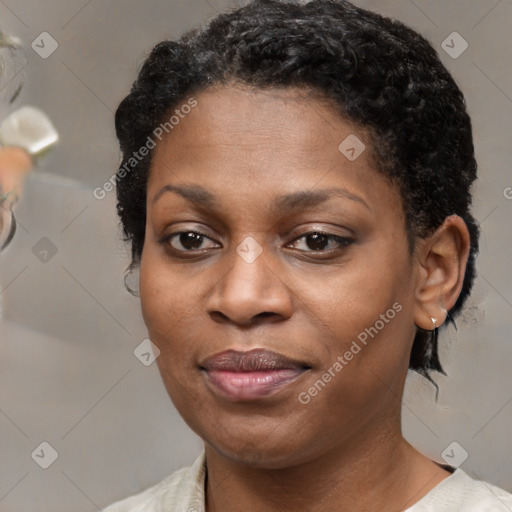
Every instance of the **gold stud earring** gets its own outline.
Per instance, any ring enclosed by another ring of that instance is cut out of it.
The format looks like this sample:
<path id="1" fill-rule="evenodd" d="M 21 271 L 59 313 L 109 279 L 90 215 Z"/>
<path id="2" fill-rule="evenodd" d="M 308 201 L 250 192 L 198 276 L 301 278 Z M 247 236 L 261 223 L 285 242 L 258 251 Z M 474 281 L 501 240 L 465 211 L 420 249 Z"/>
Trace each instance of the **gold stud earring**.
<path id="1" fill-rule="evenodd" d="M 437 327 L 437 322 L 436 318 L 432 317 L 431 318 L 434 328 L 433 326 L 433 330 L 435 330 Z"/>

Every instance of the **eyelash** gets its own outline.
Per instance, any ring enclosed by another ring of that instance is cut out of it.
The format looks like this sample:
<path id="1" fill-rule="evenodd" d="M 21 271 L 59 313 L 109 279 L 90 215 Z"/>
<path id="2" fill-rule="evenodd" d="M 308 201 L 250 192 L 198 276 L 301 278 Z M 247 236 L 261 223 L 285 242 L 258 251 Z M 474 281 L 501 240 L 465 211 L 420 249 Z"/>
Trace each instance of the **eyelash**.
<path id="1" fill-rule="evenodd" d="M 295 242 L 310 235 L 314 234 L 323 235 L 329 239 L 333 240 L 339 244 L 338 250 L 344 249 L 353 243 L 355 241 L 350 238 L 337 235 L 320 230 L 313 230 L 304 233 L 294 239 L 291 243 Z M 212 240 L 208 234 L 196 229 L 191 229 L 172 233 L 164 236 L 158 242 L 163 245 L 170 245 L 169 243 L 173 238 L 183 234 L 192 233 Z M 319 250 L 301 251 L 307 253 L 320 254 L 320 255 L 336 251 L 336 249 L 332 250 Z M 181 250 L 171 246 L 171 250 L 183 253 L 192 253 L 195 251 L 201 251 L 203 252 L 209 249 Z"/>

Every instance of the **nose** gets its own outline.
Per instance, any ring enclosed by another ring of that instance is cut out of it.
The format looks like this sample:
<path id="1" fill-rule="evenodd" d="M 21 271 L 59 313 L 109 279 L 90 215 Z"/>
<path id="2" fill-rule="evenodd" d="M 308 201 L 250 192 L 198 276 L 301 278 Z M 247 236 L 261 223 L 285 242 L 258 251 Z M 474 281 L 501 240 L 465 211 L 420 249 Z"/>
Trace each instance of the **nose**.
<path id="1" fill-rule="evenodd" d="M 206 308 L 212 319 L 217 322 L 229 322 L 242 326 L 250 326 L 255 324 L 281 321 L 290 317 L 293 313 L 291 295 L 291 291 L 277 269 L 263 249 L 263 253 L 258 256 L 254 261 L 245 258 L 235 251 L 226 258 L 220 270 L 222 277 L 211 290 L 211 292 L 206 301 Z"/>

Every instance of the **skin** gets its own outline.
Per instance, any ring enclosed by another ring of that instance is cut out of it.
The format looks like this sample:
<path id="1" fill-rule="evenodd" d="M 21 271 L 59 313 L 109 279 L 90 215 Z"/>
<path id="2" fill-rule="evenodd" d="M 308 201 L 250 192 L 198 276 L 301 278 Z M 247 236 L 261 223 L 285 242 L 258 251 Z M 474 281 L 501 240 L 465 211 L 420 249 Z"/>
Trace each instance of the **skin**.
<path id="1" fill-rule="evenodd" d="M 151 339 L 159 348 L 158 366 L 170 398 L 188 425 L 204 440 L 208 471 L 206 503 L 207 511 L 371 511 L 400 511 L 412 505 L 450 474 L 411 446 L 402 436 L 400 412 L 410 352 L 417 327 L 433 329 L 432 316 L 440 326 L 460 293 L 469 249 L 469 235 L 462 219 L 452 215 L 429 239 L 418 241 L 412 255 L 409 250 L 400 193 L 375 168 L 366 131 L 344 120 L 330 104 L 299 89 L 259 90 L 233 84 L 211 87 L 194 96 L 199 104 L 155 147 L 148 181 L 146 234 L 140 267 L 140 293 L 143 315 Z M 247 350 L 265 348 L 308 363 L 311 369 L 274 396 L 251 402 L 235 402 L 211 392 L 198 365 L 208 357 L 228 349 Z M 307 405 L 298 402 L 298 394 L 308 390 L 365 329 L 373 325 L 397 302 L 403 307 Z M 300 191 L 315 191 L 334 187 L 347 191 L 313 206 L 303 206 L 294 211 L 279 211 L 270 207 L 276 197 Z M 213 209 L 190 201 L 174 191 L 160 192 L 166 186 L 200 185 L 217 198 L 218 206 Z M 351 163 L 337 148 L 349 134 L 355 134 L 368 148 Z M 235 250 L 248 237 L 254 238 L 264 251 L 253 263 L 247 263 Z M 305 234 L 320 230 L 354 240 L 348 246 L 339 246 L 334 239 L 325 240 L 320 250 Z M 198 229 L 206 234 L 194 247 L 181 245 L 179 236 L 163 242 L 163 236 Z"/>
<path id="2" fill-rule="evenodd" d="M 25 178 L 32 168 L 33 164 L 32 159 L 28 153 L 24 149 L 16 147 L 2 147 L 0 150 L 0 192 L 4 194 L 9 193 L 8 199 L 4 200 L 4 206 L 10 205 L 17 201 L 22 193 Z"/>
<path id="3" fill-rule="evenodd" d="M 32 168 L 33 163 L 31 157 L 24 149 L 16 147 L 6 147 L 0 148 L 0 234 L 5 226 L 5 216 L 9 215 L 9 211 L 21 197 L 25 178 Z"/>

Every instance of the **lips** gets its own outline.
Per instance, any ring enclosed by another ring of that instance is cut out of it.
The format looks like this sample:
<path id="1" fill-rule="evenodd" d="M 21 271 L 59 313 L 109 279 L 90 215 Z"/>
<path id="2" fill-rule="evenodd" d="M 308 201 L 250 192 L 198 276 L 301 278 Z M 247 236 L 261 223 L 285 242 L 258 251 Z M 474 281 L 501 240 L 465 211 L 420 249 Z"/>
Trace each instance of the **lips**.
<path id="1" fill-rule="evenodd" d="M 208 385 L 213 392 L 223 397 L 234 401 L 251 400 L 256 400 L 268 397 L 277 393 L 296 380 L 311 367 L 305 363 L 291 359 L 281 354 L 263 349 L 256 349 L 243 352 L 232 350 L 228 350 L 217 354 L 209 358 L 200 365 L 200 369 L 204 372 Z"/>

